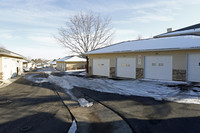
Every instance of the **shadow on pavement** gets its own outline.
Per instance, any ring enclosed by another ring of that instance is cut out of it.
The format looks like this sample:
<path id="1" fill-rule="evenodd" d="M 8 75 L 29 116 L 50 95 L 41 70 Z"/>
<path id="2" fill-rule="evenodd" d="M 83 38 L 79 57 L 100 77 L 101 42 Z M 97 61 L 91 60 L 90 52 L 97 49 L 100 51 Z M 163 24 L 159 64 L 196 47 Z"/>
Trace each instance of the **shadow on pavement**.
<path id="1" fill-rule="evenodd" d="M 45 113 L 46 112 L 41 112 L 33 115 L 29 115 L 22 118 L 20 118 L 16 120 L 11 121 L 1 124 L 0 125 L 0 132 L 3 133 L 20 133 L 24 132 L 33 133 L 66 133 L 71 125 L 71 123 L 66 123 L 66 121 L 61 121 L 63 120 L 54 117 L 55 114 Z"/>
<path id="2" fill-rule="evenodd" d="M 193 133 L 200 132 L 200 127 L 198 126 L 200 122 L 200 105 L 196 104 L 182 104 L 173 102 L 161 101 L 157 101 L 152 98 L 143 97 L 135 96 L 124 96 L 116 94 L 104 93 L 83 88 L 79 88 L 77 87 L 73 89 L 76 89 L 80 91 L 84 94 L 100 102 L 109 108 L 117 112 L 128 121 L 134 131 L 140 133 Z"/>
<path id="3" fill-rule="evenodd" d="M 116 94 L 105 93 L 94 91 L 88 89 L 75 87 L 74 89 L 81 91 L 86 97 L 88 96 L 102 103 L 109 108 L 117 112 L 122 116 L 128 121 L 135 132 L 142 133 L 158 133 L 156 132 L 163 133 L 189 133 L 200 132 L 200 126 L 199 128 L 200 118 L 200 105 L 188 104 L 180 104 L 172 102 L 161 101 L 157 101 L 152 98 L 143 97 L 135 96 L 124 96 Z M 120 124 L 120 121 L 111 121 L 113 122 L 101 123 L 90 123 L 90 124 L 83 122 L 79 122 L 78 125 L 80 128 L 76 132 L 84 132 L 84 131 L 81 127 L 87 127 L 82 125 L 92 126 L 85 131 L 87 132 L 112 132 L 113 130 L 110 125 L 114 123 Z M 59 99 L 53 98 L 50 100 L 44 100 L 48 98 L 43 96 L 38 99 L 30 98 L 25 98 L 19 99 L 22 105 L 26 106 L 28 105 L 37 104 L 45 102 L 45 103 L 55 101 Z M 39 84 L 23 81 L 23 82 L 19 80 L 15 83 L 27 85 L 32 87 L 39 86 L 46 89 L 53 90 L 53 85 L 49 83 L 45 83 Z M 58 91 L 63 92 L 63 90 L 55 90 Z M 36 101 L 33 104 L 32 101 Z"/>
<path id="4" fill-rule="evenodd" d="M 35 85 L 31 82 L 23 78 L 21 78 L 6 87 L 0 89 L 0 133 L 10 133 L 25 132 L 44 133 L 49 132 L 47 133 L 67 132 L 71 125 L 72 119 L 70 114 L 59 98 L 55 93 L 51 84 L 47 84 L 44 88 L 43 85 Z"/>

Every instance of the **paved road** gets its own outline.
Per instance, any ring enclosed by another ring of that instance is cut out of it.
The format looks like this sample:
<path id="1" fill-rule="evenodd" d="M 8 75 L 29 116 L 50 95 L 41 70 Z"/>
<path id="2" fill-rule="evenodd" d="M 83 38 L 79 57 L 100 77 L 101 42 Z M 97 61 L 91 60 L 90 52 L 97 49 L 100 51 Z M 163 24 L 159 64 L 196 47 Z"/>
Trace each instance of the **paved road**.
<path id="1" fill-rule="evenodd" d="M 37 133 L 60 133 L 67 132 L 71 125 L 72 120 L 71 116 L 69 112 L 57 95 L 53 90 L 53 85 L 47 83 L 39 84 L 35 84 L 21 77 L 20 79 L 9 85 L 3 88 L 0 88 L 0 133 L 16 133 L 20 132 Z"/>
<path id="2" fill-rule="evenodd" d="M 89 90 L 90 89 L 79 88 L 75 88 L 73 89 L 77 91 L 77 90 L 103 104 L 109 108 L 120 114 L 131 126 L 133 130 L 133 132 L 140 133 L 200 133 L 200 105 L 190 104 L 182 104 L 171 102 L 157 101 L 151 98 L 140 97 L 134 96 L 123 96 L 115 94 L 103 93 L 98 92 Z"/>

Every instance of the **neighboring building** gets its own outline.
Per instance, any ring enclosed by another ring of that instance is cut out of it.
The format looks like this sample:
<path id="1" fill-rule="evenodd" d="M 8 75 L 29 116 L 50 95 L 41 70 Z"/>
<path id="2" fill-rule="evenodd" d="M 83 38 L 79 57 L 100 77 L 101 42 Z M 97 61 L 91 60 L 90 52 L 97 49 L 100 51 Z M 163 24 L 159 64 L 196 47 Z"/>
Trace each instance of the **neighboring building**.
<path id="1" fill-rule="evenodd" d="M 42 63 L 36 63 L 36 68 L 42 68 L 42 66 L 43 68 Z"/>
<path id="2" fill-rule="evenodd" d="M 52 61 L 51 63 L 50 61 L 50 67 L 56 69 L 56 61 Z"/>
<path id="3" fill-rule="evenodd" d="M 168 28 L 167 31 L 167 33 L 161 34 L 153 37 L 156 38 L 166 37 L 177 36 L 191 35 L 195 35 L 200 36 L 200 24 L 197 24 L 183 28 L 173 31 L 172 28 Z"/>
<path id="4" fill-rule="evenodd" d="M 74 70 L 79 69 L 85 69 L 86 63 L 86 59 L 78 57 L 79 56 L 66 56 L 66 57 L 56 60 L 56 69 L 60 71 Z"/>
<path id="5" fill-rule="evenodd" d="M 25 71 L 29 71 L 35 68 L 35 63 L 32 61 L 25 59 L 24 58 L 23 65 L 23 70 Z"/>
<path id="6" fill-rule="evenodd" d="M 23 59 L 24 57 L 20 55 L 10 51 L 3 48 L 0 48 L 0 80 L 3 81 L 4 81 L 10 78 L 14 77 L 18 75 L 21 75 L 23 72 L 23 61 L 24 61 Z"/>
<path id="7" fill-rule="evenodd" d="M 157 38 L 123 42 L 113 45 L 102 48 L 92 51 L 86 53 L 89 58 L 89 75 L 96 75 L 110 77 L 116 77 L 129 78 L 140 79 L 144 78 L 147 79 L 170 80 L 183 81 L 200 82 L 200 36 L 179 36 L 175 37 Z"/>

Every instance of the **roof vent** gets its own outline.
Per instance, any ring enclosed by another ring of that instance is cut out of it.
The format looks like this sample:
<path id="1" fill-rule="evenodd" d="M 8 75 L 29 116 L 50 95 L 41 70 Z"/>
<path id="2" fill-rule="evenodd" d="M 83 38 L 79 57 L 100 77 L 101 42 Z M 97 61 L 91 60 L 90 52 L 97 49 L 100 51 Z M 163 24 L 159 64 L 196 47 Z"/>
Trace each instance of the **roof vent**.
<path id="1" fill-rule="evenodd" d="M 170 32 L 174 31 L 171 29 L 173 28 L 167 28 L 167 33 Z"/>

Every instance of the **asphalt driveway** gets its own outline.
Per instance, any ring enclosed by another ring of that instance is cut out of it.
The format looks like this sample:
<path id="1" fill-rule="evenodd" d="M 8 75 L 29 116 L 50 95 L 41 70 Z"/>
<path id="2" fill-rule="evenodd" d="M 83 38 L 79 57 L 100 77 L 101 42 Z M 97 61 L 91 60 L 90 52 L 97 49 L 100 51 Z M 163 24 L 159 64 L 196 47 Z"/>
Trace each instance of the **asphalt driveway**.
<path id="1" fill-rule="evenodd" d="M 172 102 L 161 101 L 157 101 L 151 98 L 142 97 L 134 96 L 125 96 L 114 94 L 104 93 L 91 90 L 83 88 L 74 88 L 74 90 L 82 92 L 84 95 L 94 99 L 109 108 L 113 110 L 126 120 L 129 124 L 133 130 L 133 132 L 140 133 L 195 133 L 200 132 L 200 126 L 199 128 L 200 118 L 200 105 L 196 104 L 183 104 Z"/>
<path id="2" fill-rule="evenodd" d="M 196 104 L 184 104 L 162 101 L 157 101 L 152 98 L 133 96 L 125 96 L 116 94 L 104 93 L 82 88 L 75 87 L 67 93 L 61 88 L 47 82 L 39 83 L 33 83 L 23 78 L 21 78 L 5 88 L 0 88 L 0 133 L 31 132 L 68 132 L 72 122 L 72 118 L 76 120 L 77 128 L 76 132 L 85 133 L 95 132 L 100 133 L 104 132 L 113 133 L 131 132 L 142 133 L 193 133 L 200 132 L 199 124 L 200 122 L 200 105 Z M 77 101 L 80 98 L 84 98 L 94 104 L 90 107 L 81 107 Z M 48 77 L 48 74 L 38 72 L 38 77 Z M 78 99 L 72 99 L 70 93 L 74 95 Z M 62 74 L 58 76 L 62 76 Z"/>
<path id="3" fill-rule="evenodd" d="M 15 133 L 22 132 L 47 133 L 45 132 L 52 133 L 58 133 L 67 132 L 71 125 L 72 120 L 71 116 L 69 112 L 57 95 L 53 90 L 53 86 L 47 83 L 42 85 L 33 83 L 21 77 L 20 79 L 9 85 L 3 88 L 0 88 L 0 133 Z"/>

